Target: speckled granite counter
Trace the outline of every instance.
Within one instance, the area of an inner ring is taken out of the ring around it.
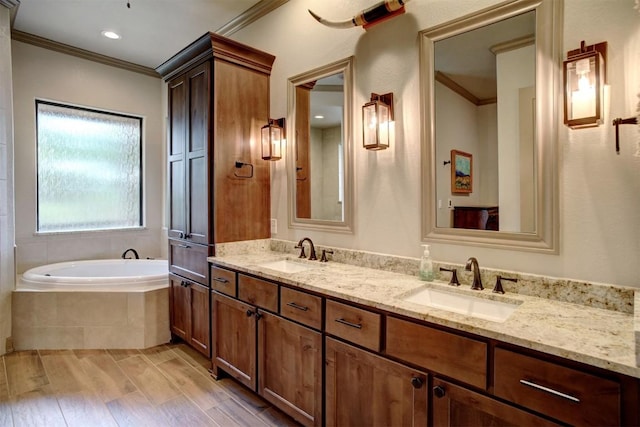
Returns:
[[[420,281],[415,274],[407,274],[338,262],[320,263],[316,261],[297,260],[293,254],[270,249],[281,249],[278,245],[266,240],[244,245],[216,246],[217,256],[209,258],[211,262],[243,272],[257,275],[289,285],[377,308],[391,312],[514,344],[635,377],[640,379],[640,292],[629,288],[599,285],[583,293],[583,304],[510,292],[503,296],[491,293],[492,282],[485,281],[486,290],[470,291],[467,277],[461,276],[462,287],[456,288],[437,281],[430,285]],[[503,323],[491,321],[403,301],[401,296],[426,285],[459,293],[506,301],[520,304],[515,312]],[[265,263],[286,258],[293,259],[314,267],[305,271],[294,273],[285,273],[260,266]],[[416,259],[392,257],[406,264],[403,270],[411,272]],[[494,274],[483,270],[483,276]],[[603,300],[602,293],[609,295]],[[604,305],[612,309],[600,308]]]

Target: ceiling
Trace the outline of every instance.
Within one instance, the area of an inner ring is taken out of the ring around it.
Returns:
[[[192,42],[207,32],[212,31],[227,36],[283,4],[289,0],[20,0],[19,6],[14,9],[13,26],[15,39],[25,41],[31,35],[66,45],[149,68],[154,69]],[[105,30],[115,31],[122,36],[120,40],[110,40],[100,33]]]

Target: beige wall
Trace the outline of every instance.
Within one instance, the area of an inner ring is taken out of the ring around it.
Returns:
[[[11,292],[14,287],[14,234],[13,169],[13,137],[12,114],[12,93],[11,80],[12,76],[11,63],[10,16],[9,10],[0,4],[0,355],[5,353],[6,339],[11,336]]]
[[[355,164],[355,232],[351,235],[288,229],[282,225],[287,223],[286,176],[285,161],[275,162],[272,168],[272,216],[281,224],[275,237],[294,241],[307,234],[320,244],[417,257],[421,254],[421,195],[420,172],[421,135],[418,32],[497,3],[502,0],[474,0],[456,1],[420,0],[407,3],[407,13],[366,31],[360,28],[337,30],[317,24],[307,13],[308,8],[328,19],[346,19],[371,4],[371,0],[311,0],[291,0],[279,9],[235,34],[233,38],[276,55],[271,81],[271,117],[286,116],[287,78],[352,55],[356,57],[354,130]],[[463,263],[469,256],[477,256],[482,266],[562,277],[640,287],[640,157],[634,157],[637,129],[631,126],[621,128],[622,154],[615,155],[611,118],[635,115],[640,79],[640,15],[634,8],[634,0],[565,0],[563,51],[576,48],[583,39],[589,44],[607,40],[609,44],[609,70],[610,97],[605,125],[596,128],[571,131],[562,125],[562,111],[558,109],[559,127],[560,205],[560,255],[547,255],[465,246],[434,244],[431,252],[435,260]],[[397,142],[393,148],[378,153],[362,150],[358,137],[361,131],[359,107],[367,101],[371,92],[384,93],[394,91]]]
[[[19,42],[13,41],[12,45],[15,133],[15,201],[18,220],[16,224],[17,264],[18,273],[37,265],[70,260],[112,258],[119,257],[125,249],[132,247],[137,249],[142,257],[160,257],[167,240],[162,239],[164,162],[163,153],[164,142],[163,85],[159,79],[104,65]],[[35,98],[61,102],[142,116],[144,124],[144,174],[145,220],[146,230],[69,233],[42,235],[36,235],[36,165]]]

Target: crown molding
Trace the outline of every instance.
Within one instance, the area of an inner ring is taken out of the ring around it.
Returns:
[[[158,78],[160,77],[154,69],[93,52],[68,45],[35,35],[17,30],[13,29],[11,32],[11,38],[16,41],[22,42],[50,50],[62,53],[103,64],[150,76]]]
[[[215,31],[216,34],[228,37],[281,6],[288,2],[290,0],[262,0],[240,15]]]

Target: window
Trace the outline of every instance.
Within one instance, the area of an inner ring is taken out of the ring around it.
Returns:
[[[78,231],[129,228],[142,226],[142,118],[36,100],[37,122],[37,232],[47,232]]]

